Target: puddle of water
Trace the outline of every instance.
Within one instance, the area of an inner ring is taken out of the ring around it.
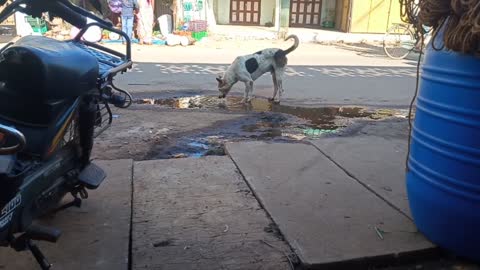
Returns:
[[[183,138],[175,142],[175,145],[171,146],[162,146],[161,149],[150,154],[151,158],[158,159],[182,158],[189,157],[198,158],[206,156],[221,156],[225,155],[225,150],[222,142],[216,141],[206,141],[205,138]]]
[[[272,113],[260,113],[258,114],[251,114],[202,131],[198,131],[190,135],[180,136],[168,145],[156,145],[149,154],[149,159],[162,159],[192,157],[200,157],[212,155],[225,155],[224,143],[229,142],[251,140],[276,141],[283,142],[301,141],[306,138],[314,138],[324,134],[327,130],[323,130],[320,134],[319,129],[315,129],[310,126],[295,122],[292,118],[287,115]],[[336,130],[328,130],[332,133]],[[307,131],[315,131],[310,134]]]
[[[246,105],[241,102],[241,97],[232,96],[222,99],[212,96],[194,96],[188,97],[161,99],[147,99],[137,100],[136,104],[150,104],[179,109],[197,109],[224,110],[230,112],[257,112],[239,120],[233,121],[207,131],[198,133],[194,136],[189,136],[178,139],[174,145],[160,147],[152,153],[151,158],[167,158],[198,157],[210,155],[225,155],[223,146],[226,141],[252,140],[290,140],[298,141],[307,138],[316,138],[337,132],[351,124],[354,119],[364,119],[377,120],[392,117],[402,117],[406,112],[395,110],[368,110],[363,107],[328,107],[312,108],[288,106],[279,104],[274,104],[265,99],[257,98],[253,99],[251,104]]]
[[[225,110],[231,112],[272,112],[289,114],[310,122],[313,128],[323,130],[334,130],[343,126],[335,121],[340,118],[366,118],[379,119],[394,116],[395,111],[391,110],[384,110],[370,111],[362,107],[328,107],[312,108],[289,106],[278,104],[274,104],[265,99],[260,98],[256,98],[252,100],[251,104],[246,105],[241,102],[242,97],[231,96],[224,99],[220,99],[214,96],[193,96],[189,97],[185,97],[161,99],[143,99],[135,101],[138,104],[150,104],[164,106],[179,109],[198,109]]]

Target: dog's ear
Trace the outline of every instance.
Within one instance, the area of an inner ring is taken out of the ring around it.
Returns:
[[[223,81],[220,77],[216,77],[217,82],[222,83]]]

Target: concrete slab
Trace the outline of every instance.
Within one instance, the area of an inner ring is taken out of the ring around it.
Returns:
[[[347,175],[312,145],[253,142],[249,143],[231,143],[226,146],[228,152],[247,180],[257,196],[304,264],[313,267],[332,267],[341,263],[377,258],[392,258],[396,255],[427,249],[433,246],[419,234],[411,220],[390,206]]]
[[[109,269],[128,270],[128,254],[131,208],[131,192],[132,160],[115,160],[113,161],[97,161],[99,165],[106,170],[108,177],[99,189],[89,192],[89,198],[83,202],[82,208],[78,209],[71,208],[57,214],[53,217],[42,220],[42,223],[53,226],[62,230],[62,236],[57,244],[37,243],[53,265],[52,270],[61,269],[75,270],[94,269],[104,270]],[[17,253],[3,247],[0,251],[0,269],[30,270],[39,268],[30,253],[25,252]]]
[[[197,159],[174,159],[136,162],[134,172],[134,206],[132,256],[132,269],[193,269],[197,270],[208,269],[290,269],[285,254],[291,253],[289,247],[268,230],[272,222],[253,196],[245,182],[238,173],[232,161],[227,157],[208,157]]]
[[[405,161],[407,154],[408,141],[407,143],[408,126],[406,120],[389,121],[372,123],[366,125],[353,136],[325,138],[312,141],[314,145],[331,158],[352,175],[369,188],[407,215],[411,217],[406,191],[405,180]]]

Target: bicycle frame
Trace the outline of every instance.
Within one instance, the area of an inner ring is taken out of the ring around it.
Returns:
[[[420,49],[425,47],[431,40],[431,28],[423,27],[424,31],[420,37],[415,30],[414,25],[406,23],[394,23],[392,27],[389,29],[387,31],[384,38],[383,45],[384,50],[387,56],[394,59],[402,59],[408,56],[411,51],[420,52]]]

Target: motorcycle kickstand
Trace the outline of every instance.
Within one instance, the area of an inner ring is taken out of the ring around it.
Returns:
[[[82,199],[78,198],[79,197],[74,197],[73,201],[72,201],[61,206],[57,208],[52,212],[55,213],[62,211],[71,207],[75,207],[80,208],[82,204]]]
[[[56,212],[62,211],[66,209],[71,207],[75,207],[80,208],[82,204],[82,199],[84,199],[88,198],[88,194],[86,190],[83,188],[80,189],[71,193],[74,198],[73,201],[72,201],[61,206],[57,208],[52,212],[54,213],[58,213]],[[81,198],[78,198],[78,195],[79,193]]]
[[[27,240],[26,245],[26,246],[30,251],[40,266],[42,270],[47,270],[51,269],[51,265],[43,254],[40,250],[37,245],[34,244],[31,240]]]

